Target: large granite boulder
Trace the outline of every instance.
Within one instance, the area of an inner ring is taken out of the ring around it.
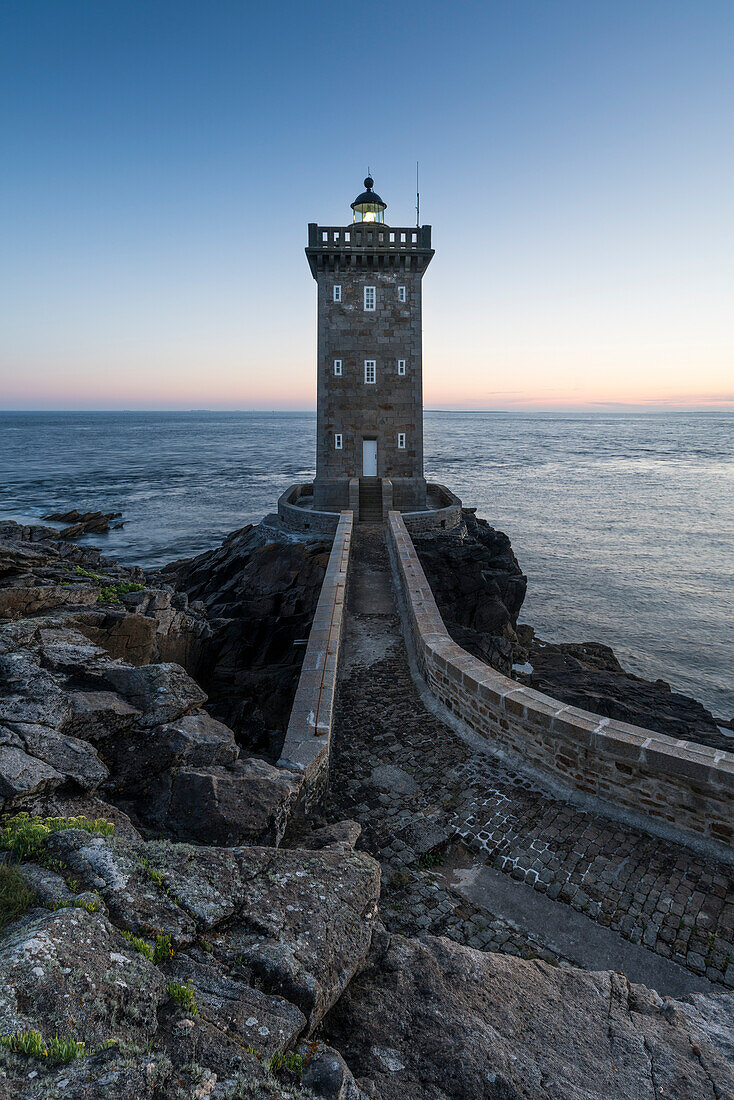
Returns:
[[[290,812],[299,792],[299,782],[291,773],[274,767],[261,759],[247,757],[227,769],[215,766],[178,769],[172,776],[162,824],[168,835],[191,842],[230,846],[249,844],[279,845],[285,832]]]
[[[256,1050],[267,1059],[293,1045],[305,1028],[306,1019],[299,1009],[284,998],[267,994],[247,983],[242,967],[230,974],[212,957],[206,957],[201,952],[176,954],[167,968],[168,977],[182,984],[190,984],[195,991],[197,1015],[246,1047]]]
[[[111,1038],[141,1038],[156,1032],[158,1003],[165,997],[164,975],[146,958],[129,946],[103,914],[72,906],[53,912],[35,910],[7,930],[0,942],[0,1035],[36,1029],[44,1036],[78,1039],[90,1048]]]
[[[0,734],[0,740],[5,742],[0,744],[0,806],[6,803],[13,803],[59,786],[64,782],[64,775],[51,766],[25,752],[19,745],[7,743],[8,738],[12,736],[12,730]]]
[[[258,984],[298,1006],[313,1027],[337,999],[366,958],[376,917],[380,882],[379,865],[370,856],[340,847],[311,851],[266,848],[204,847],[160,841],[130,843],[70,830],[53,835],[47,843],[47,852],[67,869],[81,889],[99,892],[114,923],[137,934],[166,933],[181,947],[194,942],[197,933],[205,933],[221,963],[242,965]]]
[[[192,943],[196,936],[196,923],[162,884],[158,867],[149,859],[147,845],[94,836],[84,831],[74,829],[55,833],[46,843],[46,853],[61,864],[82,890],[97,892],[103,900],[115,926],[144,937],[159,932],[170,936],[176,945]]]
[[[676,1002],[665,1002],[645,987],[631,985],[623,974],[557,968],[500,954],[487,954],[430,936],[421,942],[393,936],[385,952],[374,951],[371,965],[354,980],[325,1023],[325,1039],[339,1049],[361,1085],[382,1100],[594,1100],[631,1100],[661,1096],[684,1100],[717,1100],[734,1094],[734,1068],[693,1019],[684,1015]]]

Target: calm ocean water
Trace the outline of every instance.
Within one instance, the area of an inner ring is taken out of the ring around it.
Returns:
[[[521,618],[550,640],[597,640],[612,645],[625,666],[648,678],[662,677],[706,703],[720,717],[734,716],[734,414],[608,415],[426,413],[425,424],[426,474],[448,485],[495,526],[507,532],[530,584]],[[315,446],[314,414],[184,413],[0,414],[0,516],[25,520],[62,507],[123,512],[125,529],[89,539],[118,561],[151,567],[217,545],[225,534],[274,510],[278,495],[290,482],[313,477]]]

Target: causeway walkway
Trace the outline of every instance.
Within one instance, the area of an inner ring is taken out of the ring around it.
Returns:
[[[363,826],[361,845],[380,860],[384,874],[380,916],[391,931],[445,935],[469,946],[595,969],[616,969],[668,996],[734,986],[734,874],[726,866],[703,862],[692,852],[570,805],[493,756],[433,698],[411,668],[395,597],[383,526],[364,524],[354,527],[345,630],[335,708],[330,781],[324,814],[333,821],[352,817]]]

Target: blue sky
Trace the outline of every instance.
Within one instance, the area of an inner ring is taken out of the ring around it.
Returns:
[[[421,162],[421,221],[432,223],[437,254],[424,282],[425,395],[428,407],[723,407],[734,405],[734,187],[734,4],[627,2],[356,3],[108,2],[5,2],[0,7],[0,99],[2,259],[0,269],[0,408],[307,408],[315,401],[315,288],[303,255],[307,222],[344,223],[369,163],[392,224],[413,223],[415,159]]]

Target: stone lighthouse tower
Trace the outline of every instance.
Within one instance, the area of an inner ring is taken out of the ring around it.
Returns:
[[[366,502],[381,500],[382,482],[392,487],[392,507],[407,511],[426,508],[426,485],[423,472],[422,381],[422,324],[421,301],[423,275],[433,255],[430,226],[392,227],[385,222],[386,203],[373,191],[374,181],[368,176],[364,182],[365,190],[352,202],[353,223],[338,227],[310,224],[306,255],[318,288],[317,415],[317,456],[313,508],[335,512],[349,505],[350,487],[359,478],[361,513]]]

